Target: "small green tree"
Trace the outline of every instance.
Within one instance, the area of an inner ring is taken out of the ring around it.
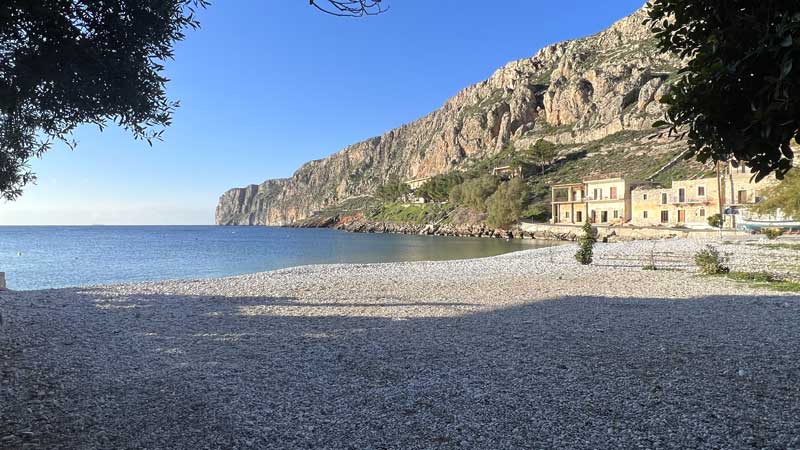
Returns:
[[[487,224],[493,227],[502,228],[507,228],[514,224],[522,214],[529,197],[527,186],[520,178],[515,178],[507,182],[502,183],[492,195],[487,199],[486,204],[488,215],[487,220]]]
[[[531,159],[539,168],[542,175],[547,167],[552,164],[558,153],[556,145],[544,139],[539,139],[537,142],[528,148],[528,155]]]
[[[583,233],[579,240],[579,249],[575,255],[576,260],[581,264],[588,265],[592,263],[593,259],[593,246],[597,240],[592,226],[588,219],[587,219],[582,228]]]
[[[720,228],[722,224],[722,218],[721,214],[716,214],[709,216],[707,219],[708,224],[712,227],[716,228]]]

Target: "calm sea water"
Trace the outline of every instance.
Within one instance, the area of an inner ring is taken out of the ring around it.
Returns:
[[[458,259],[489,256],[546,245],[539,241],[507,241],[494,239],[348,233],[329,229],[299,229],[255,227],[177,226],[99,226],[95,227],[0,227],[0,272],[5,272],[9,289],[22,290],[167,279],[218,277],[271,270],[301,265],[323,263],[355,263]]]

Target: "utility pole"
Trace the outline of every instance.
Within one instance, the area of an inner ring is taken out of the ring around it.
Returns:
[[[721,177],[720,168],[720,161],[716,161],[716,170],[718,189],[718,203],[720,215],[719,232],[719,237],[722,238],[722,230],[724,226],[725,217],[724,210],[723,193]]]

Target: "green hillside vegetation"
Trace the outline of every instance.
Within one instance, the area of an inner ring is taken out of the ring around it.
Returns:
[[[516,223],[518,219],[522,214],[529,201],[529,191],[528,187],[521,178],[515,178],[498,186],[495,192],[486,200],[487,218],[487,222],[490,226],[503,228],[507,228]]]
[[[434,223],[445,221],[453,210],[453,206],[446,204],[431,203],[425,204],[403,204],[391,202],[393,203],[386,203],[371,207],[365,214],[367,219],[375,221],[417,225],[428,223]]]
[[[382,201],[387,202],[392,202],[402,198],[411,192],[410,188],[407,184],[396,179],[392,179],[377,188],[375,196]]]
[[[414,196],[425,198],[429,203],[411,205],[403,204],[410,190],[406,184],[394,179],[385,183],[376,190],[375,196],[350,200],[338,206],[319,212],[326,215],[349,213],[360,210],[368,220],[413,224],[449,222],[457,211],[468,210],[483,218],[490,227],[505,228],[514,225],[519,218],[545,223],[550,217],[550,185],[577,182],[589,177],[620,176],[641,181],[650,180],[667,186],[674,179],[714,176],[707,167],[695,161],[679,160],[673,165],[653,176],[679,154],[681,147],[654,152],[649,131],[623,131],[586,144],[560,145],[540,138],[518,150],[514,145],[509,145],[496,154],[467,162],[462,169],[434,176],[414,192]],[[525,180],[517,178],[506,181],[492,175],[492,169],[503,166],[521,168]]]
[[[454,187],[463,183],[465,178],[463,174],[456,171],[435,176],[426,182],[416,190],[415,195],[418,197],[424,198],[428,201],[441,202],[447,201],[451,191]]]

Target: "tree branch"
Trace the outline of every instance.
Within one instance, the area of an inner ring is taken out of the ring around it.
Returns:
[[[388,6],[384,7],[381,3],[382,0],[309,0],[310,5],[327,14],[340,17],[360,17],[377,15],[386,12],[389,8]]]

